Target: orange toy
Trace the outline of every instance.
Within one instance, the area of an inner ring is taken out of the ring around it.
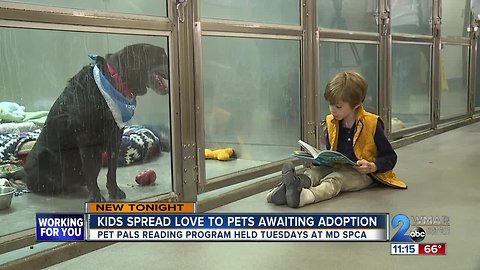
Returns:
[[[222,161],[226,161],[233,157],[234,153],[234,152],[233,148],[223,148],[221,149],[212,150],[210,149],[205,149],[205,158],[208,159],[213,159]]]

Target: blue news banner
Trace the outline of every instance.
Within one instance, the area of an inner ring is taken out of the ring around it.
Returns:
[[[67,214],[45,213],[40,214],[36,214],[36,237],[37,241],[85,241],[85,214]]]
[[[388,241],[388,228],[389,214],[383,214],[149,214],[132,214],[92,213],[90,214],[37,214],[37,240],[42,241],[181,241]]]

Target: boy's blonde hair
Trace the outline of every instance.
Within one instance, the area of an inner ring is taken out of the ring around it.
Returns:
[[[354,107],[362,103],[365,99],[368,87],[368,84],[365,78],[358,73],[354,71],[346,71],[337,74],[332,80],[328,82],[325,89],[324,98],[328,101],[330,105],[334,105],[341,101],[349,103],[353,107]]]

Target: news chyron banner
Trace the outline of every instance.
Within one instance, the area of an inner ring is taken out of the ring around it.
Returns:
[[[37,214],[37,240],[42,241],[389,241],[388,228],[389,214],[357,213],[322,214],[312,213],[291,214],[251,213],[195,213],[195,204],[191,203],[87,203],[85,214]]]

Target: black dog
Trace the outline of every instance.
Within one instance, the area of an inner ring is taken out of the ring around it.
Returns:
[[[97,56],[94,64],[86,66],[69,81],[67,86],[51,108],[44,127],[28,157],[24,169],[23,179],[31,191],[40,193],[53,194],[72,190],[76,187],[86,185],[88,189],[90,201],[104,201],[97,183],[97,179],[101,165],[102,152],[106,151],[109,156],[107,179],[107,187],[110,199],[122,199],[126,197],[125,193],[118,187],[116,180],[117,159],[122,136],[123,122],[132,118],[135,107],[135,97],[146,94],[147,87],[162,95],[168,94],[168,58],[163,48],[147,44],[135,44],[126,47],[115,53],[106,55],[105,58]]]

